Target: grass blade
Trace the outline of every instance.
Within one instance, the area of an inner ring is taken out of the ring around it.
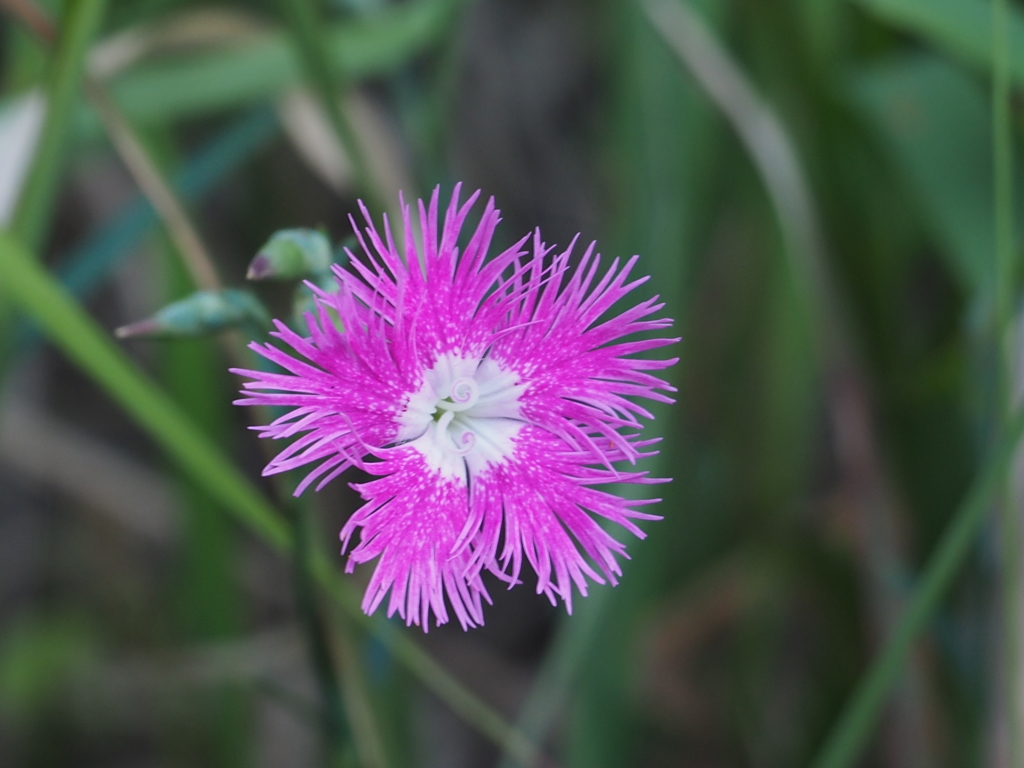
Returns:
[[[249,482],[157,387],[137,371],[124,352],[99,329],[69,295],[58,286],[42,268],[34,263],[28,251],[9,234],[0,235],[0,268],[5,289],[67,355],[116,399],[153,437],[174,461],[276,550],[285,552],[292,547],[288,527],[269,503]]]
[[[998,356],[996,415],[999,433],[1006,429],[1006,421],[1013,407],[1015,384],[1013,374],[1016,356],[1012,341],[1013,308],[1015,275],[1013,201],[1013,139],[1010,106],[1009,0],[995,0],[992,5],[993,82],[992,87],[994,222],[996,275],[996,345]],[[1008,765],[1021,765],[1023,745],[1020,722],[1020,664],[1019,631],[1021,590],[1020,579],[1020,510],[1013,483],[1005,483],[999,508],[1002,546],[1000,569],[1002,600],[1002,677],[1006,682],[1002,707],[996,707],[1004,722],[1007,734]]]
[[[84,74],[85,57],[89,46],[100,26],[106,5],[105,0],[72,0],[67,6],[61,20],[46,91],[47,111],[30,170],[12,220],[11,230],[33,250],[37,250],[41,242],[64,162],[68,140],[71,134],[73,110],[77,102],[80,84]]]
[[[357,187],[370,199],[366,201],[370,209],[380,208],[380,201],[369,174],[365,158],[351,123],[339,104],[339,98],[343,92],[342,84],[332,69],[321,21],[318,17],[317,7],[309,0],[279,0],[278,5],[289,23],[294,41],[294,47],[301,59],[308,79],[318,94],[334,130],[351,164]]]
[[[1003,486],[1008,469],[1024,430],[1024,408],[1020,408],[1010,421],[1002,437],[978,476],[929,560],[900,622],[862,679],[813,764],[814,768],[845,768],[855,763],[879,719],[888,694],[902,674],[914,640],[927,624],[966,558],[986,518],[986,514]]]

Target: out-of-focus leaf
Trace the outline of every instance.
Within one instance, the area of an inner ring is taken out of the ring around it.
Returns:
[[[205,336],[230,328],[252,325],[261,328],[270,328],[269,314],[258,299],[246,290],[226,289],[218,291],[200,291],[164,307],[152,317],[118,329],[117,336],[121,338],[135,337],[166,338],[179,338]]]
[[[970,292],[979,292],[984,303],[990,301],[994,284],[994,257],[990,111],[980,87],[966,73],[934,55],[912,55],[863,70],[854,77],[852,91],[857,107],[877,130],[916,197],[915,203],[931,226],[953,272]]]
[[[35,247],[41,242],[66,159],[74,109],[78,101],[80,83],[85,71],[84,62],[88,48],[99,29],[106,9],[106,0],[75,0],[67,3],[62,11],[59,28],[45,86],[46,108],[36,149],[32,156],[29,172],[13,213],[10,226],[24,241]]]
[[[97,652],[96,638],[86,624],[65,617],[60,619],[29,618],[22,621],[5,633],[5,637],[0,647],[0,708],[15,718],[28,717],[57,698],[70,677],[84,672],[95,663]]]
[[[284,33],[274,33],[258,38],[247,44],[195,55],[162,58],[159,62],[141,65],[112,80],[111,86],[114,97],[135,125],[202,113],[220,112],[267,98],[300,81],[303,69]],[[335,72],[351,80],[388,71],[431,44],[447,27],[461,0],[419,0],[394,6],[366,18],[332,27],[325,35],[329,61]]]
[[[270,546],[279,551],[287,551],[292,543],[288,526],[264,497],[150,380],[141,375],[121,350],[101,332],[84,312],[9,234],[0,232],[0,272],[6,290],[77,363],[100,383],[150,433],[175,461],[223,505],[234,513]]]
[[[45,98],[39,90],[33,90],[6,103],[0,111],[0,226],[9,223],[41,129],[45,112]]]
[[[851,0],[886,23],[920,35],[945,50],[976,66],[989,69],[992,63],[992,32],[991,3],[974,0]],[[1024,12],[1011,8],[1009,36],[1010,40],[1012,78],[1019,83],[1024,83]]]

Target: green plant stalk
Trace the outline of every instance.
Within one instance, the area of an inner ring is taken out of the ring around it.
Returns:
[[[389,763],[383,745],[375,709],[367,687],[349,618],[332,611],[331,617],[334,630],[335,653],[341,673],[341,688],[348,720],[351,726],[354,745],[360,768],[388,768]]]
[[[36,323],[66,354],[124,407],[180,467],[222,504],[229,509],[276,551],[284,553],[291,550],[291,532],[273,507],[221,453],[207,436],[193,424],[184,412],[164,395],[154,383],[137,371],[127,356],[85,313],[80,307],[9,233],[0,233],[0,278],[8,293]]]
[[[369,617],[362,613],[358,598],[346,584],[333,576],[334,568],[320,552],[315,552],[312,565],[319,581],[356,620],[381,641],[396,659],[409,669],[436,695],[456,713],[501,747],[523,765],[538,765],[542,756],[537,747],[518,730],[454,679],[424,650],[394,625],[376,617]]]
[[[183,473],[172,467],[180,488],[181,548],[176,591],[177,613],[183,637],[189,642],[222,640],[236,635],[241,626],[240,594],[233,575],[238,546],[229,519],[205,491]],[[219,443],[227,436],[229,422],[228,401],[210,394],[227,391],[227,378],[214,339],[178,339],[159,345],[160,379],[167,393],[210,438]],[[220,716],[208,724],[219,766],[237,768],[245,766],[252,726],[251,691],[230,684],[210,692]],[[160,254],[163,267],[164,302],[169,302],[195,291],[195,285],[167,237],[157,235],[151,238]],[[166,129],[151,131],[147,138],[149,151],[165,167],[177,161],[172,133]]]
[[[928,561],[898,625],[858,685],[813,764],[813,768],[845,768],[855,763],[877,723],[888,694],[904,670],[905,662],[914,641],[930,619],[963,563],[986,518],[986,514],[1001,490],[1024,429],[1024,407],[1014,414]]]
[[[294,537],[293,568],[298,608],[307,641],[310,658],[319,689],[324,714],[323,725],[326,765],[336,766],[341,764],[345,748],[350,739],[338,678],[329,639],[329,631],[317,601],[315,578],[311,568],[311,554],[315,549],[311,540],[313,523],[313,511],[308,504],[297,500],[291,504],[291,519]]]
[[[996,415],[999,432],[1006,430],[1006,420],[1014,404],[1013,306],[1015,281],[1013,204],[1013,156],[1010,97],[1009,4],[1007,0],[994,0],[992,7],[992,90],[994,221],[996,278],[996,307],[995,330],[999,364]],[[1002,625],[1003,663],[999,676],[1005,683],[1002,712],[1007,732],[1008,765],[1020,767],[1024,751],[1021,740],[1019,691],[1020,653],[1019,646],[1021,539],[1017,499],[1011,483],[1006,483],[999,506],[1001,543]]]
[[[12,217],[10,228],[22,242],[29,244],[29,253],[38,252],[64,165],[78,91],[84,69],[84,61],[89,44],[99,28],[105,8],[105,0],[69,0],[63,16],[57,46],[49,65],[46,87],[46,112],[31,164]],[[7,305],[0,282],[0,373],[5,366],[11,352],[13,312]]]
[[[67,152],[68,141],[72,133],[74,109],[78,100],[79,88],[84,74],[85,60],[89,45],[100,27],[106,6],[106,0],[69,0],[62,17],[46,89],[46,114],[29,172],[12,219],[11,230],[32,252],[39,250]]]
[[[295,48],[302,62],[307,78],[317,92],[337,136],[351,164],[357,188],[362,190],[371,209],[380,209],[382,201],[376,193],[366,160],[353,127],[339,104],[339,98],[344,92],[344,83],[333,73],[321,20],[312,0],[278,0],[278,4],[290,27]]]
[[[144,375],[13,236],[0,231],[0,278],[10,295],[56,346],[131,414],[175,463],[228,511],[279,554],[289,555],[293,548],[293,538],[288,525],[267,500],[197,427]],[[394,658],[409,669],[430,690],[471,725],[525,762],[535,763],[540,754],[534,745],[485,703],[455,680],[413,640],[382,618],[363,615],[359,599],[320,551],[312,552],[311,571],[318,582],[354,620],[389,647]]]

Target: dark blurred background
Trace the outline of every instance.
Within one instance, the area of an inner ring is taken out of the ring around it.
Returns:
[[[672,478],[646,541],[633,541],[620,587],[594,587],[569,618],[526,585],[508,593],[495,581],[484,628],[407,631],[439,664],[566,768],[796,766],[811,762],[867,665],[899,622],[912,587],[999,432],[1001,392],[1016,388],[1016,291],[1007,325],[994,233],[991,6],[979,0],[403,0],[98,3],[67,97],[57,94],[61,56],[75,56],[68,26],[89,0],[1,0],[0,18],[0,221],[10,226],[43,147],[55,165],[32,248],[108,333],[196,290],[176,240],[147,205],[124,148],[82,94],[82,73],[111,100],[158,172],[174,185],[225,286],[243,287],[248,262],[276,229],[323,226],[335,244],[346,239],[358,196],[388,206],[461,182],[494,197],[503,214],[497,245],[508,245],[538,225],[549,243],[596,239],[606,257],[638,255],[683,339],[671,375],[679,402],[655,413],[663,450],[646,468]],[[314,595],[334,656],[344,718],[324,724],[331,694],[311,653],[297,569],[224,514],[217,501],[181,473],[129,414],[13,310],[8,309],[0,397],[0,766],[365,766],[469,768],[519,764],[450,708],[379,640],[322,595]],[[1005,646],[1000,527],[991,518],[906,661],[861,764],[898,767],[1011,765],[1015,648]],[[222,338],[117,342],[256,483],[266,458],[238,407]],[[343,480],[312,496],[315,545],[340,572],[336,534],[358,500]],[[1007,30],[1012,88],[1024,84],[1024,7],[1011,2]],[[292,284],[259,284],[253,289],[277,317],[291,314]],[[54,140],[43,129],[42,92],[67,103]],[[351,134],[343,144],[324,93],[331,88]],[[1024,125],[1019,89],[1008,118],[1016,142]],[[56,42],[43,39],[39,18],[57,25]],[[346,579],[361,592],[371,566]]]

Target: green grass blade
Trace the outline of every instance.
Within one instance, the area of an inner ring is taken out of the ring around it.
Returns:
[[[62,16],[56,47],[51,64],[46,91],[47,111],[31,167],[16,208],[10,229],[33,251],[39,248],[63,167],[69,138],[71,134],[73,110],[77,102],[87,50],[101,23],[106,5],[105,0],[70,0]]]
[[[888,694],[904,670],[906,660],[915,639],[927,624],[966,558],[1005,479],[1006,474],[1024,430],[1024,407],[1011,418],[1003,436],[982,469],[928,562],[901,620],[858,686],[813,764],[814,768],[846,768],[856,762],[879,719]]]
[[[249,482],[158,388],[138,372],[122,350],[101,331],[74,300],[33,260],[29,252],[9,234],[3,232],[0,236],[0,271],[5,289],[64,352],[105,389],[143,426],[168,454],[177,463],[223,505],[231,510],[277,551],[285,551],[291,548],[291,537],[287,526],[268,502]]]
[[[293,45],[301,59],[309,81],[317,93],[340,142],[351,163],[357,187],[363,192],[371,209],[382,207],[381,202],[374,188],[363,153],[351,124],[338,101],[344,92],[343,81],[333,70],[327,47],[327,42],[317,8],[311,0],[278,0],[278,6],[288,21],[293,38]]]
[[[1015,278],[1013,200],[1013,139],[1010,106],[1009,0],[994,0],[991,29],[993,53],[992,103],[995,264],[997,270],[995,343],[999,353],[996,416],[1000,431],[1006,428],[1005,421],[1013,408],[1014,370],[1017,355],[1012,339],[1014,288]],[[1005,483],[999,508],[1000,516],[999,526],[1002,541],[1001,564],[1003,656],[1000,674],[1007,681],[1018,681],[1020,668],[1019,628],[1020,614],[1020,512],[1013,483]],[[1021,766],[1023,744],[1019,718],[1019,685],[1014,682],[1005,686],[1001,710],[1007,733],[1008,765]]]

